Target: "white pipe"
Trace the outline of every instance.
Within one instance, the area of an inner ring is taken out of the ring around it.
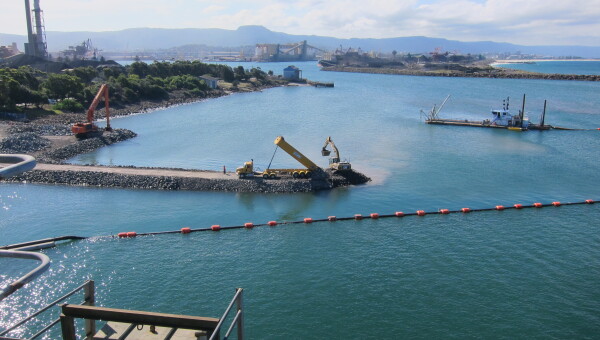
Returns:
[[[23,172],[31,170],[36,166],[36,162],[34,157],[28,155],[20,154],[0,154],[0,163],[11,163],[12,165],[2,168],[0,168],[0,179],[6,178],[17,175]]]
[[[0,257],[8,257],[26,259],[32,259],[40,261],[42,263],[40,265],[19,279],[10,284],[8,287],[0,289],[0,301],[7,297],[23,286],[27,283],[31,281],[48,269],[50,265],[50,258],[43,254],[34,252],[30,252],[10,250],[0,250]]]

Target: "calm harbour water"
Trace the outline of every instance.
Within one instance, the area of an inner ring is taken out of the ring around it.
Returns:
[[[600,84],[589,82],[493,79],[459,79],[322,72],[312,63],[300,63],[305,78],[335,82],[335,88],[288,87],[232,96],[113,120],[112,125],[136,131],[138,138],[74,158],[73,163],[150,166],[232,170],[251,158],[264,169],[272,156],[275,136],[280,135],[318,164],[327,164],[319,150],[329,135],[354,168],[374,178],[368,185],[310,194],[270,194],[143,191],[0,183],[0,245],[66,234],[98,236],[133,230],[143,232],[178,229],[184,226],[237,225],[250,221],[257,223],[360,213],[492,207],[503,204],[599,199],[600,119]],[[131,239],[93,238],[43,251],[54,261],[48,273],[0,304],[0,330],[89,278],[97,281],[97,302],[103,306],[220,317],[236,287],[246,288],[246,328],[250,338],[433,338],[513,338],[518,337],[593,338],[600,334],[600,235],[597,224],[600,213],[598,204],[544,209],[323,224],[301,225]],[[500,108],[504,97],[511,97],[511,109],[518,110],[523,93],[527,94],[526,112],[536,123],[545,98],[548,102],[547,124],[594,130],[580,131],[517,132],[425,125],[418,114],[452,94],[440,116],[470,119],[488,118],[490,108]],[[1,259],[0,282],[2,287],[30,268],[28,262]],[[278,151],[272,166],[296,166],[290,157]],[[288,64],[255,64],[265,70],[280,72]],[[32,335],[33,326],[12,335]]]

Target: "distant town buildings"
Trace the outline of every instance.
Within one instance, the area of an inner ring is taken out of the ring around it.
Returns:
[[[17,44],[14,41],[11,45],[7,46],[0,46],[0,58],[5,58],[22,53],[18,50]]]

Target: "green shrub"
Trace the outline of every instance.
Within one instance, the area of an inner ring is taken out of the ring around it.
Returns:
[[[58,110],[65,112],[80,112],[84,110],[84,106],[74,99],[72,99],[68,98],[61,101],[54,105],[53,104],[53,109]]]

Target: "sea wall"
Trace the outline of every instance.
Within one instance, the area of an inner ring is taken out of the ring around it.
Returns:
[[[57,184],[75,186],[86,186],[161,190],[219,191],[234,192],[286,193],[295,192],[308,192],[326,190],[341,186],[366,183],[370,179],[362,174],[353,171],[345,177],[337,175],[329,176],[322,179],[264,179],[260,178],[246,179],[219,179],[197,178],[165,176],[133,175],[115,173],[84,171],[62,171],[34,170],[13,177],[6,181],[45,184]]]
[[[442,70],[430,71],[386,68],[353,67],[333,66],[331,67],[323,67],[322,71],[348,72],[359,73],[386,74],[420,76],[449,77],[491,78],[524,79],[568,80],[585,81],[600,81],[600,75],[577,75],[555,74],[547,74],[527,72],[519,72],[496,69],[489,71],[487,69],[471,73],[451,70],[446,71]]]

